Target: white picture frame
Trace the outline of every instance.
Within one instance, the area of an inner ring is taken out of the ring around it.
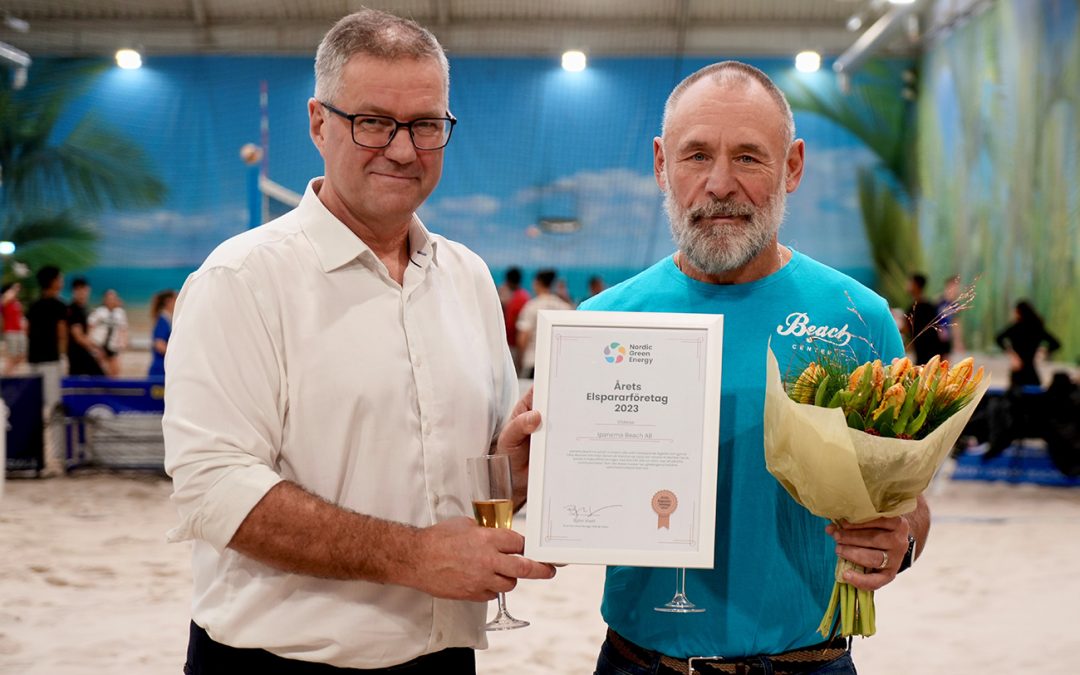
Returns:
[[[541,425],[531,438],[525,556],[548,562],[664,567],[712,568],[713,564],[722,371],[723,315],[544,310],[538,316],[533,408],[541,413]]]

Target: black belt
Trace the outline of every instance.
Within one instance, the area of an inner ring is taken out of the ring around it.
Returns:
[[[729,673],[737,675],[750,675],[763,672],[763,661],[769,661],[775,675],[793,675],[812,672],[845,655],[848,650],[848,642],[846,638],[839,637],[827,642],[774,655],[764,655],[749,657],[697,657],[678,659],[638,645],[628,640],[609,628],[607,632],[607,643],[618,656],[643,668],[656,668],[655,675],[691,675],[695,673]]]

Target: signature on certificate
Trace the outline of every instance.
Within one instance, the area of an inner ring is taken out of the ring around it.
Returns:
[[[616,504],[598,507],[594,507],[583,505],[566,505],[564,509],[570,517],[571,521],[575,523],[589,523],[596,522],[597,518],[596,516],[602,512],[611,509],[621,508],[622,504]]]

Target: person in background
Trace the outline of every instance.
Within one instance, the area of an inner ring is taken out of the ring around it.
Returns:
[[[67,324],[70,337],[67,344],[69,376],[103,376],[106,372],[102,366],[105,358],[105,351],[89,338],[87,307],[92,288],[84,277],[76,277],[72,283],[72,301],[67,309]]]
[[[552,288],[552,292],[573,308],[575,304],[569,292],[567,283],[565,279],[560,277],[561,278],[557,278]]]
[[[843,575],[845,582],[872,591],[892,582],[914,555],[914,541],[925,543],[930,514],[921,498],[914,513],[857,524],[830,523],[800,506],[764,468],[763,423],[767,345],[771,345],[782,373],[813,358],[816,351],[840,350],[860,361],[876,357],[886,360],[903,355],[903,345],[885,300],[856,281],[777,241],[788,194],[797,190],[804,172],[805,143],[795,137],[794,118],[783,94],[763,71],[731,60],[707,66],[686,78],[672,91],[665,106],[661,136],[653,140],[654,176],[661,190],[677,252],[582,304],[582,310],[633,312],[708,313],[724,315],[723,410],[720,416],[714,568],[686,570],[688,592],[707,612],[694,616],[659,614],[652,609],[670,594],[676,575],[671,568],[608,566],[601,612],[609,628],[597,662],[596,675],[635,673],[687,673],[693,657],[706,657],[695,672],[854,674],[846,639],[823,640],[816,630],[830,595],[838,555],[866,570]],[[853,331],[852,309],[864,320]],[[707,659],[723,654],[723,664]]]
[[[914,352],[916,364],[925,364],[934,356],[941,354],[943,348],[941,339],[938,332],[938,311],[936,305],[928,301],[925,296],[925,290],[927,282],[926,275],[919,273],[913,273],[909,278],[907,287],[913,303],[907,313],[907,322],[909,329],[909,333],[906,337]]]
[[[514,587],[519,578],[551,578],[555,568],[521,556],[525,538],[510,529],[480,527],[473,517],[465,460],[493,453],[509,456],[518,506],[525,501],[528,468],[527,435],[539,426],[539,416],[518,393],[495,284],[483,260],[463,245],[431,232],[415,213],[440,181],[455,119],[449,112],[449,63],[435,36],[414,22],[376,10],[362,9],[339,20],[320,42],[315,59],[315,91],[307,102],[308,132],[323,161],[324,176],[313,178],[293,211],[221,243],[185,282],[176,303],[166,358],[165,462],[180,520],[169,541],[192,541],[193,602],[185,674],[190,675],[233,673],[434,675],[475,673],[474,649],[486,647],[485,602]]]
[[[588,280],[588,295],[586,299],[592,298],[602,292],[606,287],[605,283],[600,275],[593,275]]]
[[[521,350],[517,343],[517,332],[516,323],[522,309],[531,297],[527,290],[521,287],[522,275],[521,269],[517,267],[511,267],[506,271],[504,282],[499,289],[502,304],[507,340],[516,372],[520,372],[521,364]]]
[[[1041,347],[1045,346],[1046,352],[1051,353],[1059,349],[1061,345],[1057,338],[1048,332],[1041,317],[1028,300],[1021,300],[1015,305],[1012,323],[996,336],[997,345],[1007,352],[1010,358],[1010,389],[1017,389],[1023,386],[1041,386],[1041,381],[1036,368],[1036,357]]]
[[[177,295],[175,290],[167,289],[156,293],[151,302],[151,315],[154,322],[151,337],[151,362],[148,373],[149,377],[163,377],[165,373],[165,356],[171,333],[173,311]]]
[[[959,355],[966,352],[961,325],[957,319],[955,305],[960,297],[962,291],[960,275],[953,275],[946,280],[941,298],[938,302],[936,310],[938,317],[944,317],[940,322],[938,332],[941,343],[941,358],[948,358],[953,354]]]
[[[2,371],[4,375],[13,375],[26,359],[27,345],[23,307],[18,297],[21,290],[21,284],[17,281],[0,288],[0,304],[2,308],[3,332],[6,362]]]
[[[522,361],[521,376],[525,378],[533,378],[535,363],[535,345],[538,311],[543,310],[566,310],[573,309],[572,305],[552,291],[558,274],[554,269],[545,269],[537,272],[533,281],[533,288],[535,295],[523,308],[517,321],[518,345],[522,352]]]
[[[119,353],[128,346],[128,320],[120,299],[115,289],[109,289],[104,292],[101,306],[95,309],[87,318],[89,337],[104,353],[103,364],[106,374],[111,377],[120,377],[120,364]]]
[[[31,373],[42,376],[43,396],[43,418],[45,422],[44,447],[45,475],[54,475],[60,472],[62,460],[59,446],[55,441],[55,434],[49,432],[61,402],[60,385],[64,368],[62,358],[66,355],[68,342],[67,307],[59,297],[64,283],[63,274],[58,267],[49,265],[41,268],[35,273],[41,296],[28,307],[26,315],[28,342],[27,358]]]

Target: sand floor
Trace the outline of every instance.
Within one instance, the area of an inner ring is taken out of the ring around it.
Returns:
[[[0,672],[5,675],[180,674],[188,624],[189,546],[165,544],[164,533],[175,521],[167,480],[158,476],[82,471],[63,478],[10,480],[0,506]],[[916,566],[877,595],[879,635],[855,642],[855,656],[860,672],[868,675],[1037,673],[1073,675],[1080,638],[1080,490],[944,481],[932,485],[930,499],[935,521],[929,545]],[[510,611],[533,622],[529,628],[490,635],[491,649],[478,655],[478,672],[519,674],[590,673],[605,628],[598,612],[603,568],[574,566],[562,569],[554,582],[524,582],[508,597]]]

